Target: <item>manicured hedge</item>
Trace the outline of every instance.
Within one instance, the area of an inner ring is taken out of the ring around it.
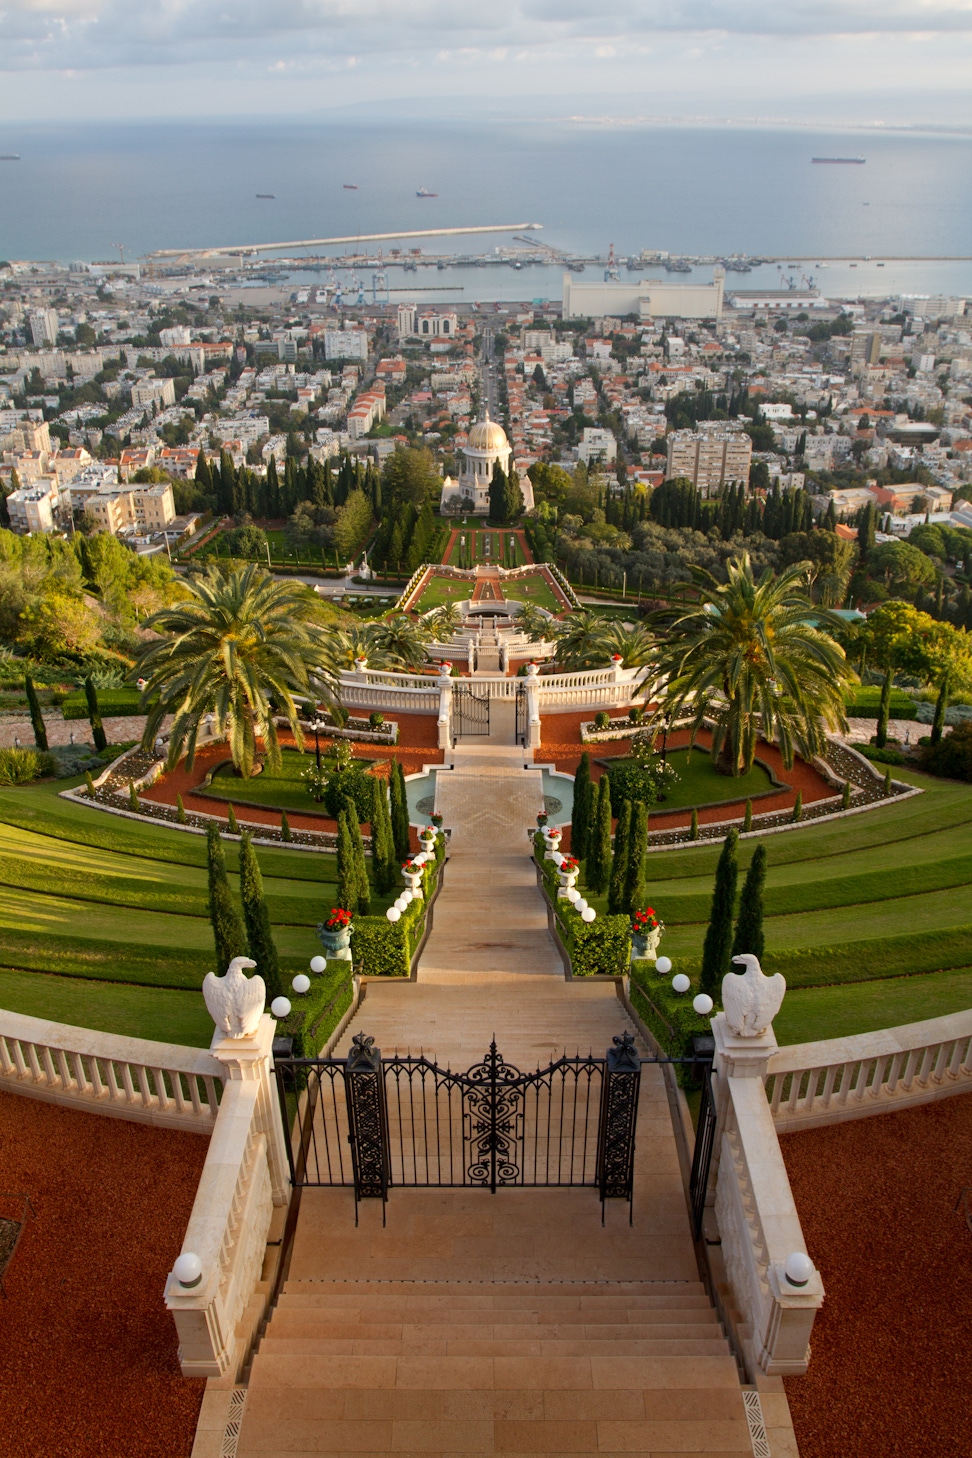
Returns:
[[[115,717],[137,715],[145,711],[141,708],[141,693],[135,688],[98,690],[98,708],[102,717]],[[88,718],[88,709],[85,694],[81,692],[75,692],[66,696],[62,704],[62,715],[65,720],[81,720]]]
[[[441,834],[436,837],[435,864],[426,865],[422,880],[423,900],[410,903],[397,922],[390,922],[386,916],[359,916],[354,918],[351,945],[355,968],[363,976],[406,977],[410,976],[411,960],[424,932],[425,916],[445,854],[445,838]]]
[[[577,977],[601,974],[622,975],[627,971],[630,954],[630,921],[626,915],[599,915],[593,923],[585,923],[569,901],[558,899],[559,878],[552,862],[545,861],[545,845],[542,834],[538,832],[534,838],[536,859],[550,900],[554,908],[559,934],[570,959],[572,974]]]
[[[703,1016],[696,1013],[692,1005],[692,997],[698,990],[697,985],[684,994],[676,994],[667,979],[655,973],[654,962],[639,961],[631,964],[630,992],[632,1004],[666,1053],[673,1058],[691,1055],[691,1038],[695,1035],[706,1035],[711,1032],[710,1019],[714,1014]]]
[[[300,995],[287,988],[287,994],[292,1004],[291,1014],[278,1025],[278,1033],[294,1038],[294,1057],[315,1057],[335,1028],[353,999],[352,964],[346,961],[331,960],[322,976],[311,976],[311,987],[306,994]]]

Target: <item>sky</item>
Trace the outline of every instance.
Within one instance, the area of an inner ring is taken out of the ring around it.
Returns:
[[[626,117],[972,127],[972,0],[488,0],[160,0],[0,0],[0,117],[10,122],[68,118],[272,115],[400,110],[410,114],[446,112],[593,116],[609,121]]]

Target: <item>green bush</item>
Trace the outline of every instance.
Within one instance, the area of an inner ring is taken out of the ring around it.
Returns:
[[[881,685],[857,685],[845,697],[845,711],[848,717],[877,718],[879,713],[881,694]],[[914,720],[916,716],[916,708],[914,700],[910,695],[900,690],[892,689],[890,697],[890,717],[899,720]]]
[[[292,1011],[278,1026],[278,1034],[294,1037],[294,1057],[315,1057],[335,1028],[351,1002],[353,994],[352,964],[346,961],[331,960],[322,976],[311,976],[311,987],[305,995],[295,994],[288,987],[286,995],[291,999]]]
[[[409,977],[411,968],[411,960],[424,932],[426,910],[434,890],[445,852],[444,836],[439,835],[436,841],[435,864],[425,866],[422,882],[424,900],[411,902],[397,922],[390,922],[386,916],[356,916],[353,921],[351,947],[356,970],[366,976]]]
[[[891,765],[904,765],[907,761],[906,756],[899,751],[889,747],[881,748],[871,745],[854,745],[855,749],[870,761]]]
[[[577,977],[600,974],[621,975],[627,970],[630,953],[630,922],[627,915],[599,915],[593,923],[585,923],[568,900],[558,900],[559,877],[553,862],[544,860],[545,848],[542,833],[534,836],[535,857],[549,898],[554,908],[559,933],[570,960],[573,975]]]
[[[955,726],[937,745],[921,746],[921,766],[926,772],[942,777],[972,782],[972,721]]]
[[[607,711],[602,710],[595,714],[594,724],[597,731],[606,731],[609,727],[610,721],[610,717]]]
[[[696,1013],[692,1005],[692,991],[677,995],[667,981],[654,972],[654,964],[648,961],[637,961],[631,965],[630,993],[632,1004],[667,1055],[671,1057],[682,1057],[692,1054],[691,1040],[693,1036],[710,1034],[710,1014],[705,1017]],[[680,1074],[688,1070],[679,1070]]]
[[[136,688],[99,689],[98,696],[98,708],[102,717],[118,717],[136,715],[145,711],[141,707],[141,695]],[[79,720],[88,718],[88,706],[84,692],[78,691],[66,696],[62,705],[62,715],[65,720]]]
[[[4,787],[29,784],[55,772],[55,762],[52,754],[34,749],[14,748],[0,749],[0,785]]]

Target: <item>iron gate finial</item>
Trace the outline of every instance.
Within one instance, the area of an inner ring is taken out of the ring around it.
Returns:
[[[349,1071],[379,1071],[381,1066],[381,1050],[374,1046],[374,1037],[363,1032],[359,1032],[352,1037],[352,1046],[348,1053],[346,1066]]]
[[[635,1046],[634,1035],[626,1029],[622,1034],[613,1036],[613,1047],[607,1051],[607,1064],[609,1072],[633,1072],[640,1069],[640,1059]]]

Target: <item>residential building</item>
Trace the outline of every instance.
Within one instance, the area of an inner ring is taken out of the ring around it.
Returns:
[[[595,464],[611,464],[617,460],[617,442],[613,431],[596,427],[584,427],[582,439],[577,448],[577,459],[588,466]]]
[[[364,329],[354,327],[342,329],[327,329],[324,333],[325,356],[327,360],[353,359],[366,360],[368,356],[368,335]]]
[[[162,483],[133,483],[129,489],[134,511],[136,523],[139,528],[150,531],[161,531],[175,519],[174,499],[171,482]]]
[[[19,534],[36,533],[50,533],[53,529],[59,505],[59,494],[55,478],[44,477],[8,495],[6,503],[11,529]]]
[[[191,342],[191,330],[186,326],[175,326],[160,331],[159,337],[162,346],[169,349],[189,346]]]
[[[369,433],[373,426],[385,417],[386,407],[384,384],[377,383],[373,389],[358,396],[347,417],[347,431],[350,438],[356,440]]]
[[[453,312],[442,312],[426,309],[420,310],[416,304],[401,304],[398,310],[398,325],[400,338],[412,337],[453,339],[458,331],[458,316]]]
[[[752,452],[752,441],[745,431],[721,427],[691,431],[677,431],[668,435],[666,443],[667,456],[666,479],[683,478],[690,480],[703,495],[712,495],[727,483],[748,483]]]
[[[32,342],[36,348],[52,347],[56,345],[59,329],[59,323],[57,313],[52,309],[45,309],[31,314],[29,320]]]
[[[175,404],[175,390],[174,381],[170,378],[160,378],[151,377],[135,382],[132,386],[131,396],[133,407],[146,407],[157,405],[161,408]]]
[[[93,521],[98,529],[117,535],[123,528],[136,525],[136,514],[131,490],[119,489],[119,490],[97,492],[88,497],[84,507],[86,513]]]

